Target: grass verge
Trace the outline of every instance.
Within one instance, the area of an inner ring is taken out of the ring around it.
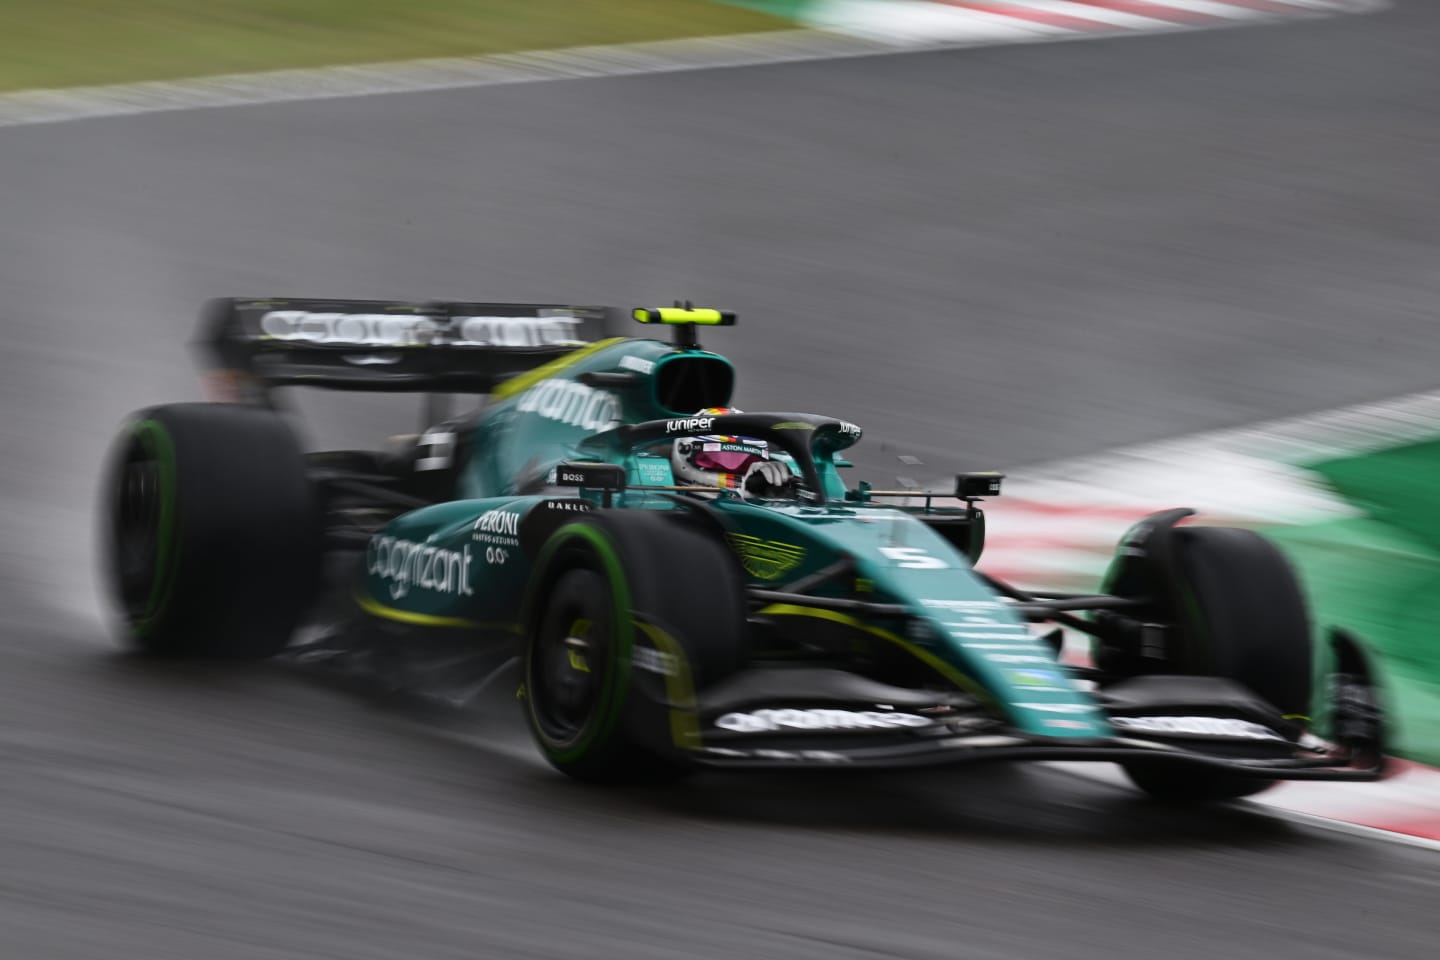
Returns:
[[[7,0],[0,32],[0,91],[156,80],[216,74],[642,41],[780,29],[791,25],[779,18],[706,0]]]

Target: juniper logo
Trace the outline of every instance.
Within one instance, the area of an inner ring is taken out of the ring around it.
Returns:
[[[470,580],[470,549],[468,545],[458,551],[386,536],[373,537],[367,548],[367,566],[369,573],[387,582],[391,599],[400,599],[408,595],[412,586],[442,594],[470,596],[474,593]]]
[[[711,428],[714,420],[712,417],[695,417],[691,418],[676,419],[667,421],[667,433],[672,433],[678,431],[689,431]]]

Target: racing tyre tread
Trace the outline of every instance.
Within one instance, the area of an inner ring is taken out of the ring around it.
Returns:
[[[1310,710],[1312,679],[1311,627],[1304,597],[1294,571],[1276,546],[1259,534],[1243,529],[1198,527],[1179,530],[1180,562],[1193,603],[1185,629],[1190,638],[1184,655],[1191,673],[1228,677],[1248,687],[1286,715],[1305,716]]]
[[[280,652],[317,594],[322,560],[321,521],[300,445],[286,422],[271,410],[235,404],[193,403],[154,407],[137,413],[118,438],[105,485],[104,568],[116,606],[122,640],[137,651],[160,656],[262,659]]]
[[[1175,612],[1180,624],[1181,648],[1175,657],[1179,669],[1188,674],[1224,677],[1244,685],[1288,717],[1300,718],[1309,712],[1312,688],[1311,627],[1304,596],[1292,567],[1274,544],[1250,530],[1216,527],[1187,527],[1176,531],[1183,609]],[[1215,802],[1253,795],[1273,785],[1274,780],[1236,776],[1182,765],[1127,763],[1123,769],[1134,784],[1157,799],[1169,802]]]
[[[1131,782],[1155,800],[1168,804],[1193,804],[1216,803],[1247,797],[1261,792],[1274,785],[1275,780],[1245,777],[1174,765],[1130,763],[1124,765],[1124,771]]]

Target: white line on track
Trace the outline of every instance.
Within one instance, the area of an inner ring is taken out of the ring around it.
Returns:
[[[1440,852],[1440,841],[1408,834],[1389,831],[1380,828],[1347,822],[1292,810],[1251,800],[1240,801],[1247,809],[1259,811],[1266,815],[1327,831],[1346,834],[1370,840],[1399,844]]]
[[[1106,502],[1115,491],[1096,486],[1094,476],[1101,473],[1122,477],[1137,464],[1181,464],[1198,468],[1220,454],[1294,466],[1368,453],[1434,438],[1440,430],[1440,389],[1346,407],[1111,449],[1102,453],[1014,469],[1028,484],[1025,494],[1036,499],[1057,500],[1051,487],[1071,482],[1074,492],[1090,490],[1086,502]],[[1040,483],[1047,484],[1040,497],[1032,487]],[[1118,502],[1127,502],[1129,498],[1120,496]]]
[[[1351,835],[1366,839],[1440,851],[1440,840],[1432,839],[1300,811],[1289,808],[1282,802],[1267,801],[1268,792],[1251,799],[1235,801],[1237,805],[1249,811],[1318,829]],[[1042,766],[1064,775],[1089,781],[1104,783],[1132,794],[1137,790],[1124,776],[1117,765],[1105,763],[1079,763],[1043,762]],[[1322,789],[1327,785],[1323,782],[1309,782],[1306,787]],[[1348,786],[1378,788],[1371,784],[1344,784]]]

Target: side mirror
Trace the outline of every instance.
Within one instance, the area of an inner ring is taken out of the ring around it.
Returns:
[[[603,491],[603,506],[610,507],[613,493],[625,490],[627,483],[626,471],[622,466],[603,462],[562,462],[555,467],[555,485]]]
[[[961,499],[970,500],[1000,495],[1004,474],[996,472],[973,472],[957,474],[955,496]]]

